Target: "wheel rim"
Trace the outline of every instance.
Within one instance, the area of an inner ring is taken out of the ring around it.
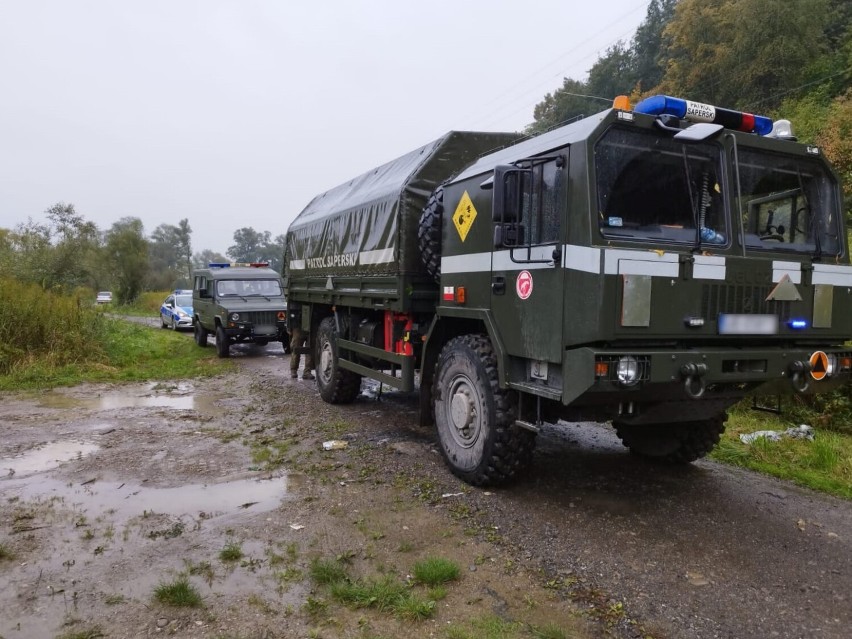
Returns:
[[[470,379],[464,375],[457,375],[451,381],[447,394],[446,415],[450,434],[456,444],[463,448],[472,448],[479,439],[482,429],[482,417],[483,413],[482,400]]]
[[[330,341],[325,341],[322,345],[319,361],[319,367],[317,370],[318,375],[323,383],[329,383],[332,377],[333,353]]]

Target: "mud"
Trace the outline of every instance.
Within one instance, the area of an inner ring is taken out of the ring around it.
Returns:
[[[95,628],[108,637],[190,636],[207,637],[487,637],[475,620],[486,618],[519,624],[505,637],[536,637],[532,629],[559,628],[565,637],[686,638],[847,637],[852,626],[852,504],[706,460],[685,468],[658,468],[629,456],[608,426],[563,423],[540,434],[533,467],[521,481],[502,489],[482,490],[463,485],[445,469],[431,432],[418,429],[417,396],[365,383],[362,395],[349,407],[323,404],[313,383],[290,379],[287,357],[279,349],[234,346],[238,370],[227,377],[152,385],[85,386],[38,395],[4,394],[0,408],[0,541],[7,557],[0,559],[0,637],[48,637]],[[354,577],[389,575],[410,583],[413,563],[429,555],[450,558],[463,568],[461,576],[436,603],[434,616],[424,621],[401,620],[390,612],[344,607],[308,576],[312,559],[341,560]],[[204,597],[200,608],[173,608],[154,600],[153,589],[184,574]],[[220,551],[236,544],[243,552],[239,561],[223,561]],[[347,446],[325,452],[322,443],[333,439]]]

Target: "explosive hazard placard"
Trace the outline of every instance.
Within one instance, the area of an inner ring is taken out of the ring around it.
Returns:
[[[463,243],[477,215],[477,212],[467,191],[465,191],[462,196],[456,209],[452,217],[455,227]]]

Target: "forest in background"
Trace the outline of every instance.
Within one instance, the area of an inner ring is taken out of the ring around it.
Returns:
[[[607,49],[590,68],[586,80],[564,78],[562,86],[544,96],[536,106],[527,134],[538,134],[582,116],[608,108],[616,95],[629,95],[633,104],[648,95],[662,93],[791,121],[800,140],[820,146],[843,180],[847,219],[852,211],[852,3],[847,0],[650,0],[645,17],[630,42],[618,42]],[[77,212],[73,204],[60,202],[45,210],[46,222],[28,221],[10,229],[0,229],[0,272],[19,280],[34,283],[46,290],[112,290],[122,304],[131,302],[144,290],[166,290],[188,286],[192,267],[212,261],[264,261],[280,271],[285,236],[245,227],[236,230],[225,257],[208,249],[193,250],[190,223],[184,218],[175,225],[161,224],[148,235],[140,218],[122,217],[108,229],[101,229]]]

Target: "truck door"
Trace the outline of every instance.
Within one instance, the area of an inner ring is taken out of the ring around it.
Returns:
[[[525,380],[548,380],[548,364],[561,364],[563,347],[563,299],[564,271],[561,267],[561,239],[566,225],[568,156],[567,149],[560,155],[524,160],[512,166],[497,167],[495,171],[493,219],[495,228],[491,267],[491,310],[500,336],[509,355],[527,359]]]

